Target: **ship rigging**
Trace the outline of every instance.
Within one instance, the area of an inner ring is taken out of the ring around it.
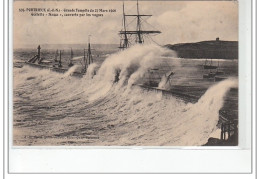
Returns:
[[[159,34],[162,32],[155,30],[143,30],[143,28],[142,23],[146,22],[147,23],[145,19],[143,18],[147,17],[151,17],[153,15],[141,14],[140,13],[139,8],[139,4],[138,0],[137,1],[137,14],[125,14],[125,10],[124,3],[123,1],[123,28],[119,33],[121,39],[120,40],[120,44],[119,48],[124,50],[124,49],[128,48],[131,44],[131,39],[133,35],[135,38],[134,44],[143,44],[144,42],[144,36],[146,35],[148,36],[152,34]],[[135,17],[136,19],[136,30],[128,30],[127,28],[129,24],[126,24],[127,17]]]
[[[92,35],[89,35],[88,40],[88,44],[87,55],[87,59],[86,56],[86,49],[84,49],[83,63],[82,66],[83,66],[82,73],[86,73],[88,65],[91,65],[89,64],[93,63],[93,59],[91,49],[90,40],[90,36]]]

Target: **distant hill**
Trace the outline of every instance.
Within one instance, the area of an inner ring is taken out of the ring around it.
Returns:
[[[177,52],[179,58],[197,58],[218,59],[238,59],[238,41],[223,41],[218,39],[220,38],[216,38],[216,40],[210,41],[205,41],[193,43],[184,43],[172,45],[171,44],[165,45],[168,48]]]

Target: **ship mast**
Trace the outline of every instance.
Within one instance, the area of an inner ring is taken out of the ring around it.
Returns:
[[[69,66],[73,66],[72,60],[73,58],[73,52],[71,47],[71,56],[69,62]]]
[[[127,48],[128,46],[128,40],[126,32],[126,21],[124,7],[124,1],[123,3],[123,18],[124,32],[125,32],[124,35],[124,41],[123,48]]]
[[[58,67],[62,67],[61,57],[61,53],[62,53],[60,49],[59,57],[60,56],[58,64]]]
[[[90,36],[89,34],[88,39],[88,51],[87,55],[88,63],[89,64],[93,63],[93,60],[91,52],[90,39],[91,34]]]
[[[119,31],[119,34],[123,36],[123,47],[120,43],[120,47],[118,48],[128,48],[129,46],[129,40],[127,35],[135,35],[136,37],[136,43],[143,44],[144,42],[144,40],[143,35],[156,34],[162,33],[160,31],[150,30],[142,30],[142,17],[150,17],[153,15],[140,14],[139,8],[139,4],[138,0],[137,1],[137,14],[130,15],[126,15],[125,13],[124,4],[123,2],[123,30]],[[126,29],[126,17],[132,17],[130,16],[138,18],[137,19],[137,23],[136,30],[131,31]]]
[[[72,61],[73,57],[73,52],[71,47],[71,58],[70,58]]]
[[[136,40],[137,43],[142,44],[143,42],[143,40],[141,34],[141,23],[139,11],[139,5],[138,0],[137,1],[137,36],[138,38]]]
[[[57,48],[55,55],[54,61],[57,62],[58,60],[57,59],[59,55],[59,52]]]
[[[83,71],[85,74],[87,67],[87,63],[86,59],[85,52],[86,49],[84,47],[84,51],[83,64]]]
[[[124,6],[124,0],[123,3],[123,27],[122,34],[119,34],[123,36],[122,40],[120,42],[120,47],[118,48],[124,49],[129,47],[128,37],[126,31],[126,18]],[[123,40],[123,44],[122,42]]]
[[[86,54],[86,49],[84,48],[83,64],[82,67],[83,65],[83,70],[82,70],[84,74],[87,70],[87,66],[91,64],[92,62],[93,64],[93,59],[91,51],[90,38],[91,35],[89,35],[88,38],[88,45],[87,54],[87,59],[86,56],[85,52]]]

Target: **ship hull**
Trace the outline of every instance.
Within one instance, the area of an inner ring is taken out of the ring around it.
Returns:
[[[216,82],[226,80],[224,79],[228,79],[226,77],[216,76],[214,77],[216,78],[214,78]]]
[[[217,66],[205,65],[204,64],[204,69],[217,69],[218,67]]]

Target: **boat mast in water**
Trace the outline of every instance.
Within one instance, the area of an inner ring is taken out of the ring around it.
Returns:
[[[84,47],[84,50],[83,63],[82,67],[83,66],[82,72],[85,73],[87,68],[87,64],[85,52],[86,50]]]
[[[59,56],[60,54],[60,56],[58,64],[58,67],[62,67],[61,58],[61,49],[60,52]]]
[[[90,38],[91,35],[89,35],[88,40],[88,51],[87,55],[88,63],[89,64],[93,63],[93,60],[91,51]]]
[[[38,51],[37,55],[36,55],[32,58],[29,60],[27,61],[30,63],[35,63],[37,61],[39,65],[42,61],[40,49],[41,50],[40,44],[37,48],[37,53]]]
[[[71,47],[71,55],[68,66],[71,67],[69,66],[73,66],[72,60],[73,58],[73,52]]]
[[[125,14],[124,5],[124,1],[123,4],[123,32],[122,30],[123,36],[123,40],[122,38],[123,43],[122,45],[120,41],[120,47],[118,48],[123,48],[121,49],[128,48],[129,47],[128,36],[127,38],[126,27],[126,21]]]
[[[90,36],[92,35],[89,35],[88,40],[88,44],[87,55],[87,59],[86,57],[86,53],[85,55],[86,49],[84,49],[83,66],[82,64],[83,68],[83,70],[82,70],[84,74],[87,70],[87,66],[91,64],[92,62],[93,64],[93,59],[91,49],[90,40]]]
[[[55,62],[59,61],[57,59],[59,55],[59,50],[57,48],[55,55],[54,62]]]
[[[142,27],[142,22],[144,22],[146,21],[142,18],[145,17],[150,17],[153,15],[140,14],[139,8],[139,4],[138,0],[137,1],[137,14],[130,15],[126,15],[125,13],[124,4],[123,2],[123,30],[119,31],[119,33],[121,37],[121,41],[123,44],[121,43],[119,48],[124,49],[129,47],[129,40],[130,36],[134,35],[136,37],[135,39],[135,43],[142,44],[144,43],[144,35],[157,34],[161,33],[160,31],[152,30],[143,30]],[[134,17],[137,19],[136,26],[136,30],[127,30],[126,27],[126,17]]]

